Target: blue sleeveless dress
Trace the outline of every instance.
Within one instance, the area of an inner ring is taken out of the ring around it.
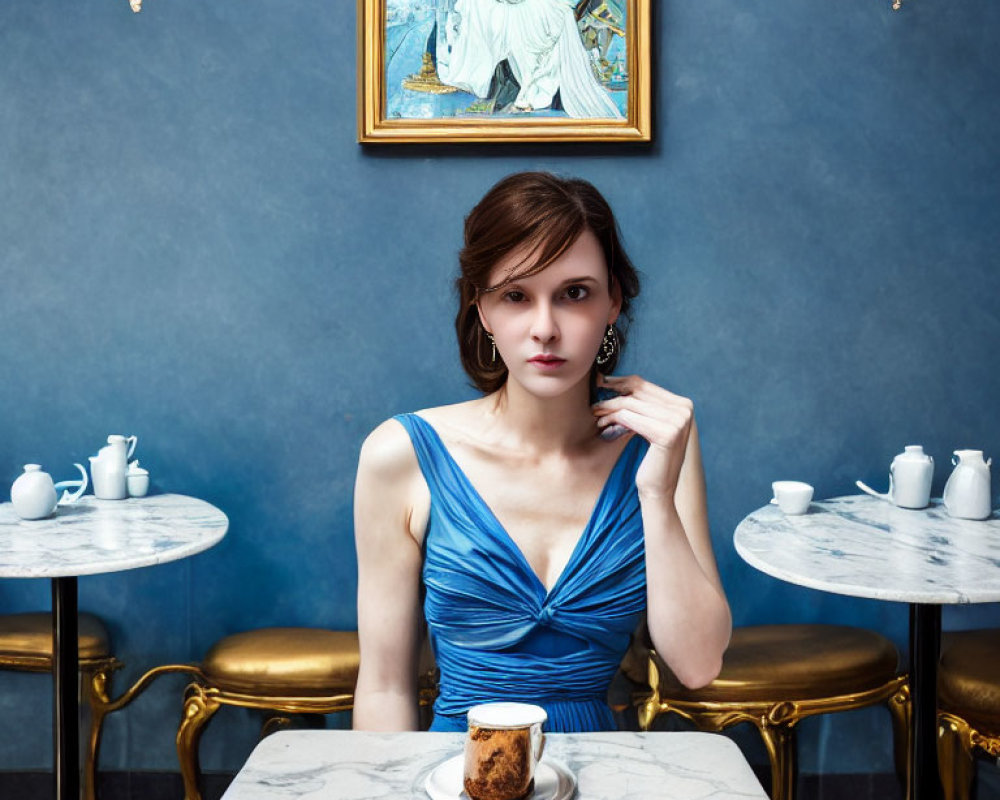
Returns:
[[[430,515],[423,546],[424,609],[430,640],[441,675],[432,731],[465,731],[467,710],[474,704],[499,700],[529,702],[543,706],[548,714],[547,730],[557,732],[614,730],[615,722],[606,700],[608,688],[646,605],[646,590],[643,528],[634,477],[648,444],[636,435],[629,441],[615,464],[566,567],[548,594],[516,545],[446,449],[433,427],[419,416],[411,414],[394,417],[407,429],[431,495]]]

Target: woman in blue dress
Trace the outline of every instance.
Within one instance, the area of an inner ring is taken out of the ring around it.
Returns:
[[[462,364],[483,397],[392,418],[370,433],[361,451],[355,493],[355,524],[359,571],[358,615],[361,657],[353,722],[358,729],[417,729],[417,661],[425,622],[441,677],[431,730],[464,730],[469,706],[500,699],[536,703],[547,709],[549,731],[612,730],[606,690],[644,614],[653,644],[681,682],[694,689],[715,679],[731,632],[731,617],[710,544],[702,463],[691,401],[638,376],[612,375],[625,340],[624,322],[639,288],[636,273],[622,246],[612,209],[592,184],[541,173],[519,173],[497,183],[468,215],[460,258],[458,336]]]

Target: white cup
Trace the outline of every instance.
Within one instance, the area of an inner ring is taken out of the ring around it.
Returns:
[[[813,495],[814,489],[810,484],[798,481],[776,481],[771,484],[774,497],[771,502],[777,504],[784,513],[790,515],[800,515],[807,512]]]
[[[464,794],[473,800],[517,800],[531,795],[535,770],[544,748],[545,738],[541,728],[547,719],[547,712],[540,706],[513,702],[494,702],[474,706],[467,712],[468,732],[466,739],[463,778]]]

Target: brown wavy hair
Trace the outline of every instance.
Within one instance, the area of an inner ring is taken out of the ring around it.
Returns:
[[[582,179],[562,178],[546,172],[523,172],[508,176],[493,186],[467,216],[464,228],[464,244],[459,254],[460,274],[456,281],[460,306],[455,322],[462,365],[476,387],[484,393],[495,392],[506,382],[508,371],[500,358],[493,362],[492,347],[479,318],[477,301],[482,293],[494,291],[514,280],[538,273],[562,255],[588,228],[598,239],[608,268],[609,288],[618,288],[621,294],[621,313],[616,325],[619,349],[606,364],[594,366],[602,373],[609,374],[615,369],[626,339],[626,332],[620,320],[630,321],[630,303],[639,293],[639,277],[622,244],[617,222],[608,202],[592,184]],[[489,285],[490,272],[508,255],[521,247],[529,254],[496,285]]]

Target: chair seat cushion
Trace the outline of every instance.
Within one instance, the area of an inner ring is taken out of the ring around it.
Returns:
[[[661,665],[660,695],[665,699],[686,700],[697,702],[760,702],[801,701],[862,692],[880,687],[896,675],[898,652],[891,641],[875,632],[853,627],[815,624],[783,624],[783,625],[735,627],[719,676],[708,686],[695,690],[684,687],[669,670]]]
[[[942,709],[959,715],[983,733],[1000,734],[1000,630],[981,629],[966,631],[945,633],[942,638],[942,652],[938,676],[939,705]]]
[[[358,637],[356,632],[308,628],[265,628],[227,636],[213,646],[201,664],[202,671],[210,683],[225,691],[262,696],[326,696],[354,692],[359,663]]]
[[[52,659],[52,615],[47,612],[30,612],[16,614],[0,615],[0,658]],[[103,622],[93,614],[79,613],[78,618],[78,646],[80,659],[95,659],[108,657],[110,652],[109,638]]]

